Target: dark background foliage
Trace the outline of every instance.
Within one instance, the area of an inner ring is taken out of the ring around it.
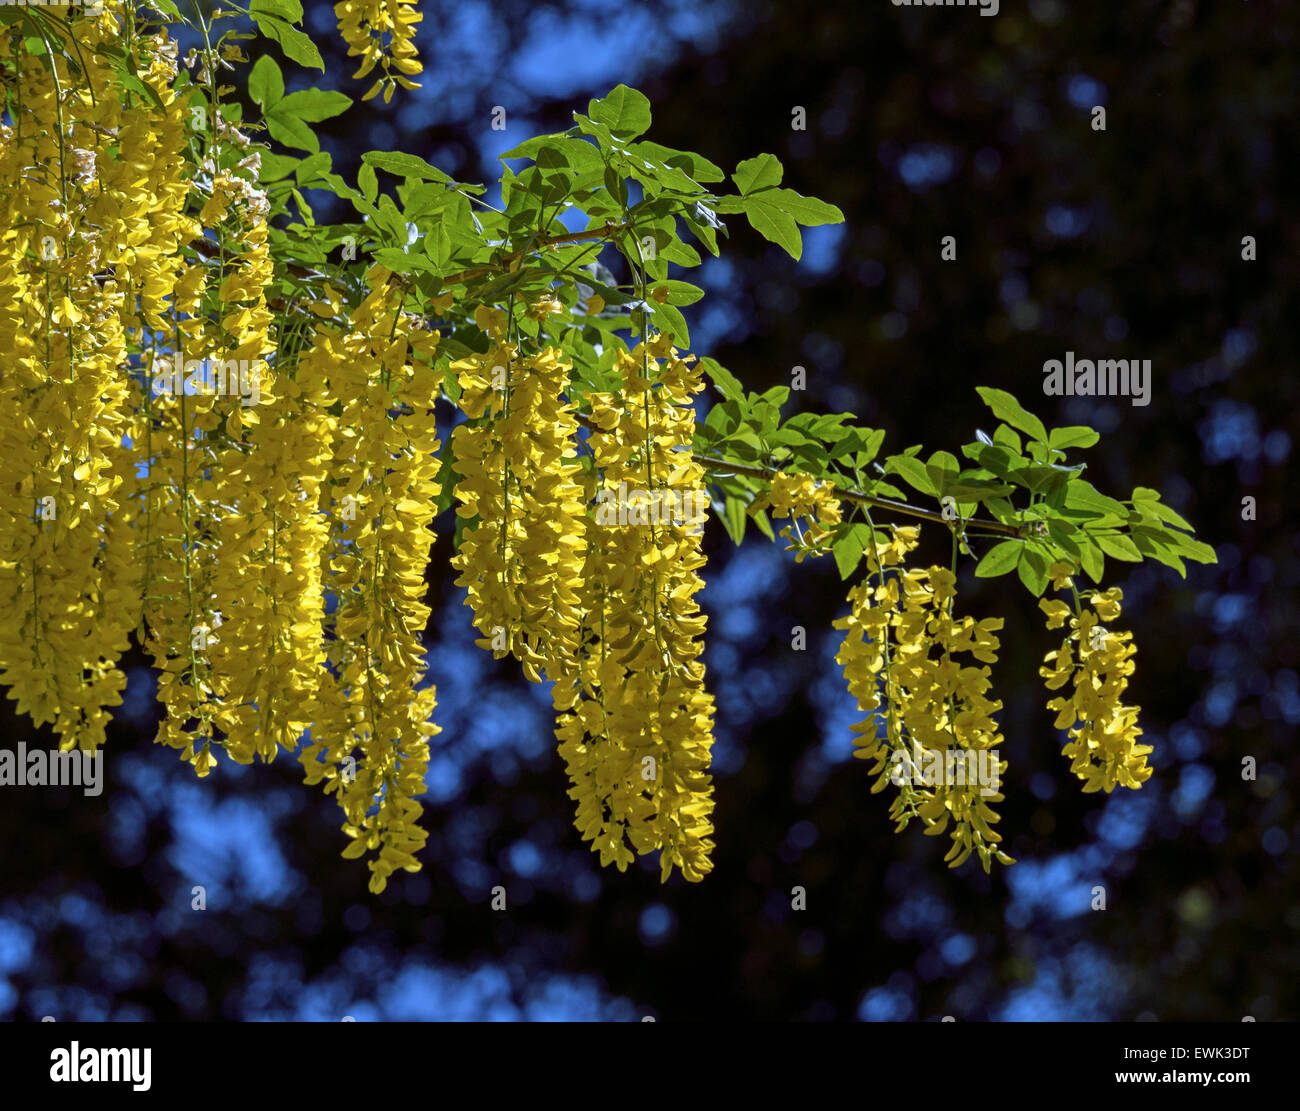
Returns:
[[[574,829],[545,694],[474,647],[468,612],[446,573],[448,516],[433,555],[429,665],[441,702],[428,800],[425,869],[370,897],[363,866],[343,860],[335,805],[303,785],[291,758],[243,770],[226,761],[202,783],[153,742],[153,684],[139,657],[107,751],[105,793],[9,788],[0,793],[0,1016],[27,1019],[491,1018],[1014,1019],[1296,1019],[1300,947],[1297,549],[1287,471],[1296,433],[1297,222],[1293,184],[1300,14],[1284,1],[1137,0],[1120,8],[1043,0],[1004,4],[995,19],[964,8],[897,8],[888,3],[623,3],[426,0],[419,44],[427,66],[424,90],[322,125],[322,142],[348,177],[365,149],[411,149],[462,178],[492,182],[496,155],[624,80],[649,94],[656,114],[651,138],[731,166],[763,150],[782,158],[788,185],[842,207],[844,226],[810,230],[798,265],[735,220],[722,256],[694,278],[709,294],[687,312],[698,353],[714,355],[755,390],[808,371],[800,409],[850,412],[887,431],[886,450],[955,448],[989,420],[973,387],[1008,388],[1051,423],[1092,423],[1104,436],[1088,457],[1090,480],[1112,496],[1153,485],[1217,548],[1217,567],[1107,566],[1140,650],[1133,688],[1157,772],[1141,791],[1083,796],[1067,770],[1036,667],[1056,638],[1015,578],[959,581],[963,612],[1007,618],[996,680],[1009,760],[1001,828],[1018,863],[987,878],[973,862],[954,873],[941,864],[946,838],[894,833],[864,764],[849,758],[853,709],[834,658],[845,589],[829,560],[799,564],[754,534],[739,550],[712,524],[707,536],[710,684],[718,699],[716,870],[700,885],[660,884],[654,866],[602,872]],[[1041,365],[1065,353],[1153,361],[1152,402],[1041,396]],[[308,3],[308,26],[328,59],[324,84],[355,92],[327,3]],[[3,704],[2,743],[49,743]],[[931,529],[926,555],[946,556],[947,536]],[[957,237],[957,261],[939,261],[942,236]],[[1258,261],[1241,260],[1241,236],[1257,237]],[[505,885],[509,909],[491,911],[489,891]],[[207,887],[207,911],[190,910],[194,884]],[[495,105],[507,108],[507,131],[489,129]],[[794,626],[808,630],[807,651],[790,649]],[[1107,131],[1090,127],[1095,105],[1107,109]],[[791,910],[793,887],[807,890],[807,910]],[[1243,497],[1255,498],[1258,519],[1242,520]]]

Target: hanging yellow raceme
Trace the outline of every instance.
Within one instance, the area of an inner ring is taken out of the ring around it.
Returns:
[[[127,424],[124,440],[112,450],[115,480],[121,483],[118,508],[107,521],[108,568],[129,584],[129,598],[119,609],[145,643],[145,610],[153,605],[160,544],[174,513],[173,488],[163,486],[155,467],[155,450],[165,439],[155,413],[154,378],[164,376],[163,338],[173,333],[170,302],[183,276],[191,271],[180,249],[202,234],[202,224],[187,211],[194,188],[187,156],[191,133],[185,107],[174,87],[178,72],[177,48],[164,27],[147,34],[136,33],[140,79],[152,96],[125,89],[119,105],[106,99],[107,88],[96,95],[110,105],[97,136],[102,144],[116,139],[118,157],[97,159],[106,186],[95,206],[95,220],[105,229],[121,224],[122,232],[104,236],[117,249],[105,259],[125,293],[120,311],[134,368],[124,405]],[[196,269],[190,281],[203,277]]]
[[[270,761],[280,748],[293,751],[305,726],[303,685],[308,706],[314,694],[313,678],[323,662],[319,626],[319,564],[313,557],[311,523],[303,530],[307,548],[295,551],[286,546],[299,537],[298,518],[312,515],[299,498],[295,480],[303,468],[310,484],[320,482],[329,441],[311,411],[305,414],[280,377],[281,362],[292,363],[282,335],[275,335],[265,292],[274,275],[268,247],[267,198],[247,177],[219,172],[204,210],[223,246],[208,283],[218,285],[210,312],[221,326],[205,333],[209,346],[187,350],[186,355],[203,361],[214,395],[211,419],[204,427],[204,439],[211,444],[213,497],[209,507],[209,527],[218,556],[211,569],[205,654],[211,666],[215,725],[225,736],[223,747],[236,762]],[[289,646],[303,649],[296,666],[289,665]],[[266,360],[274,352],[275,374]],[[306,627],[317,617],[316,633]]]
[[[587,517],[576,452],[577,422],[567,395],[570,368],[553,348],[522,356],[505,338],[505,312],[480,306],[475,316],[491,342],[486,353],[452,363],[460,390],[459,407],[474,423],[459,424],[452,433],[452,449],[460,478],[456,486],[457,515],[468,521],[452,563],[483,638],[477,642],[500,658],[513,653],[532,682],[567,674],[576,656],[581,623],[580,592],[585,550]]]
[[[604,863],[624,869],[636,855],[659,850],[662,880],[677,866],[688,881],[699,881],[711,869],[713,790],[708,770],[712,741],[713,697],[704,689],[704,667],[699,658],[705,621],[695,597],[703,583],[698,573],[705,561],[698,545],[707,503],[701,465],[691,455],[695,419],[690,400],[702,387],[701,374],[660,335],[616,356],[623,389],[617,394],[591,394],[593,432],[588,440],[599,476],[584,579],[587,584],[586,642],[565,691],[556,693],[557,706],[574,699],[557,724],[557,735],[578,805],[577,826]]]
[[[860,710],[872,715],[854,726],[856,757],[875,760],[873,794],[892,782],[899,790],[890,811],[898,833],[915,817],[924,822],[926,835],[941,835],[953,821],[952,845],[944,860],[956,868],[975,851],[987,873],[994,859],[1007,865],[1015,862],[997,847],[1002,837],[991,827],[999,820],[989,804],[1001,801],[1000,782],[1006,766],[995,749],[1003,741],[992,715],[1002,704],[985,697],[990,685],[990,667],[963,666],[955,654],[966,651],[984,665],[995,663],[1001,619],[954,618],[955,575],[947,568],[905,569],[905,555],[916,546],[919,530],[898,528],[890,542],[867,551],[868,577],[850,591],[851,614],[834,624],[847,633],[838,656]],[[882,694],[885,701],[884,738],[880,737]]]
[[[5,501],[0,558],[0,680],[37,724],[52,722],[61,747],[94,750],[102,743],[111,705],[119,704],[125,677],[117,665],[137,609],[124,551],[107,543],[123,480],[115,465],[128,421],[130,387],[118,367],[127,360],[122,314],[133,291],[129,272],[114,272],[125,250],[149,233],[139,210],[128,152],[110,150],[109,130],[122,114],[119,92],[95,47],[118,34],[116,19],[107,12],[73,25],[92,60],[76,78],[65,59],[42,60],[19,50],[12,126],[0,131],[0,193],[4,202],[7,296],[1,339],[0,383],[12,421],[4,432]]]
[[[906,752],[899,701],[889,665],[891,649],[891,629],[899,623],[900,583],[899,574],[889,575],[887,569],[899,569],[907,554],[919,544],[919,529],[913,526],[894,527],[890,541],[882,546],[877,539],[864,555],[868,574],[849,591],[850,614],[833,622],[833,627],[847,632],[836,659],[844,670],[850,692],[862,712],[871,716],[853,726],[855,757],[877,761],[871,772],[877,776],[871,793],[882,792],[889,781],[889,763],[894,752]],[[915,796],[910,781],[899,782],[899,797],[891,814],[897,821],[901,813],[915,811]],[[880,722],[875,715],[883,704],[885,708],[885,739],[879,737]]]
[[[774,518],[789,518],[792,523],[781,530],[780,535],[790,541],[785,550],[795,552],[796,563],[808,556],[819,556],[830,552],[834,529],[842,520],[842,505],[831,484],[818,481],[805,474],[780,471],[772,476],[768,490],[753,501],[747,509],[751,517],[767,509]]]
[[[342,404],[327,488],[332,529],[325,547],[325,588],[334,597],[334,611],[328,619],[327,676],[322,680],[309,746],[301,754],[309,783],[326,780],[326,791],[337,792],[345,815],[343,830],[353,841],[342,854],[350,859],[378,850],[369,863],[371,892],[382,892],[394,870],[419,871],[416,855],[428,837],[419,822],[430,738],[440,731],[431,719],[437,701],[433,685],[426,685],[422,634],[428,619],[424,578],[438,493],[438,439],[433,409],[438,387],[430,365],[439,336],[421,329],[401,311],[402,291],[387,269],[376,264],[366,275],[370,291],[353,314],[346,334],[322,325],[316,342],[326,356],[329,395]]]
[[[149,529],[158,526],[158,542],[151,552],[151,586],[145,612],[149,648],[161,672],[158,696],[166,708],[157,741],[178,749],[201,777],[215,765],[214,744],[244,763],[257,751],[268,759],[277,748],[274,734],[256,735],[254,710],[266,711],[266,632],[272,601],[267,590],[263,545],[269,526],[261,484],[279,460],[250,461],[249,432],[258,425],[258,408],[277,400],[266,356],[275,349],[265,291],[273,276],[267,238],[267,200],[247,175],[225,171],[215,174],[198,218],[220,248],[182,272],[173,286],[169,344],[151,352],[153,434],[148,493]]]
[[[380,266],[333,281],[299,264],[276,268],[270,212],[259,150],[222,109],[210,51],[196,50],[197,73],[181,75],[175,42],[114,3],[102,12],[68,16],[77,64],[11,28],[0,39],[7,109],[0,131],[0,684],[36,724],[50,724],[62,748],[97,749],[125,683],[118,661],[133,631],[158,670],[159,738],[206,776],[221,748],[241,764],[294,750],[307,779],[338,799],[351,859],[369,855],[370,890],[381,893],[395,870],[417,871],[426,835],[419,822],[437,696],[425,673],[425,576],[439,494],[437,336],[413,313],[425,288]],[[507,308],[475,307],[487,350],[449,365],[463,420],[450,436],[461,539],[452,562],[486,649],[517,658],[530,681],[549,680],[578,831],[604,863],[621,869],[655,851],[663,882],[677,869],[692,883],[711,871],[713,699],[704,686],[701,531],[708,503],[705,469],[692,453],[701,372],[661,334],[627,349],[608,332],[599,371],[610,392],[587,392],[562,350],[519,337],[537,331],[514,313],[516,292]],[[908,568],[919,529],[874,532],[837,657],[865,720],[854,726],[856,756],[873,761],[873,793],[897,786],[890,813],[899,831],[916,817],[931,836],[951,832],[948,864],[1010,862],[994,829],[1004,763],[990,686],[1002,622],[955,616],[956,575],[945,567]],[[1073,771],[1089,792],[1139,786],[1151,775],[1134,708],[1121,701],[1134,669],[1132,635],[1107,628],[1121,615],[1119,590],[1041,602],[1050,628],[1070,628],[1043,668]],[[416,87],[415,0],[343,0],[334,10],[369,97]],[[835,485],[797,472],[776,472],[748,512],[790,521],[780,531],[798,560],[831,552],[844,507]],[[534,321],[565,310],[549,291],[526,309]],[[1053,587],[1073,590],[1068,564],[1052,566]],[[457,275],[471,290],[490,266]],[[222,59],[242,60],[238,46],[225,42]],[[505,259],[521,266],[535,242]]]
[[[151,449],[145,496],[148,520],[149,591],[144,604],[145,647],[159,673],[157,699],[166,709],[155,740],[178,750],[202,777],[214,766],[215,717],[218,709],[213,682],[210,637],[219,636],[221,615],[212,604],[212,581],[220,555],[213,539],[214,518],[220,513],[214,441],[205,434],[223,425],[213,393],[193,392],[184,371],[185,352],[211,350],[218,341],[213,328],[200,313],[206,267],[196,263],[183,274],[174,293],[171,341],[166,351],[151,351],[145,365],[153,391]]]
[[[348,57],[360,57],[361,63],[353,78],[362,78],[379,66],[381,73],[361,99],[370,99],[382,89],[384,103],[390,102],[397,84],[408,90],[422,87],[409,77],[422,72],[414,39],[417,24],[423,19],[415,0],[344,0],[334,6],[339,32],[349,47]]]
[[[1055,728],[1068,730],[1069,741],[1062,751],[1071,759],[1071,771],[1083,781],[1083,792],[1112,792],[1117,785],[1137,789],[1153,774],[1146,759],[1153,746],[1137,743],[1142,731],[1136,724],[1140,707],[1124,705],[1121,698],[1135,669],[1133,661],[1136,652],[1131,633],[1110,630],[1103,625],[1119,618],[1122,594],[1118,587],[1103,591],[1090,591],[1076,597],[1076,615],[1072,617],[1069,605],[1058,600],[1042,599],[1040,607],[1048,617],[1048,629],[1061,628],[1069,618],[1069,632],[1058,650],[1048,653],[1040,671],[1050,691],[1072,684],[1070,696],[1050,699],[1048,708],[1057,712]],[[1070,564],[1058,563],[1050,568],[1053,588],[1073,590]]]

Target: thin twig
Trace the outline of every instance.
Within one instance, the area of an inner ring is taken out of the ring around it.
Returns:
[[[855,489],[845,489],[834,485],[834,496],[849,502],[869,507],[876,507],[951,527],[952,522],[944,518],[941,514],[892,499],[876,497]],[[777,469],[740,463],[720,458],[697,454],[693,457],[704,469],[718,477],[725,477],[726,473],[743,475],[769,481],[779,473]],[[1023,538],[1021,528],[994,521],[970,519],[966,523],[966,532],[978,528],[981,532],[1015,538]],[[590,430],[600,431],[584,414],[578,414],[578,421]]]
[[[503,255],[495,264],[470,269],[442,277],[444,287],[466,281],[505,269],[509,269],[510,265],[532,251],[572,243],[594,240],[608,239],[616,232],[622,229],[623,225],[610,220],[602,227],[556,236],[540,238],[530,246]]]

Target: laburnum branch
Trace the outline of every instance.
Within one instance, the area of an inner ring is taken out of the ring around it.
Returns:
[[[448,275],[442,279],[442,285],[449,286],[491,274],[509,270],[514,263],[533,251],[571,243],[609,239],[625,226],[617,221],[607,221],[602,227],[541,238],[524,247],[503,255],[495,262]],[[836,496],[850,503],[884,510],[951,527],[953,522],[941,514],[894,499],[877,497],[856,489],[836,486]],[[723,478],[727,473],[747,476],[769,481],[778,473],[777,469],[732,461],[723,458],[701,455],[695,457],[707,472]],[[968,519],[962,524],[962,530],[972,535],[984,534],[1021,538],[1025,533],[1021,527],[988,520]],[[212,258],[217,252],[216,246],[206,239],[197,239],[191,245],[200,253]],[[290,272],[302,271],[296,276],[316,278],[328,277],[318,272],[302,270],[291,265]],[[580,414],[578,420],[588,428],[594,427]]]
[[[958,522],[945,518],[941,514],[892,499],[873,496],[856,489],[834,486],[835,497],[854,504],[883,509],[951,527]],[[698,454],[695,458],[705,470],[715,474],[726,472],[745,475],[770,481],[778,473],[775,469],[738,463],[729,460]],[[961,529],[969,533],[984,532],[1016,538],[1022,537],[1025,533],[1019,527],[986,520],[966,519]]]
[[[873,496],[856,489],[833,486],[836,497],[854,504],[878,508],[951,527],[956,523],[935,512],[892,499]],[[695,455],[695,459],[706,471],[717,477],[725,477],[729,474],[738,474],[770,481],[779,473],[778,469],[742,463],[711,455]],[[1019,538],[1026,534],[1022,528],[989,520],[967,519],[961,525],[962,531],[972,535],[983,533]],[[578,422],[591,431],[596,427],[590,419],[583,414],[577,414]]]
[[[624,225],[614,221],[608,221],[601,227],[554,236],[541,237],[527,246],[503,255],[496,263],[469,269],[443,277],[442,284],[447,287],[503,270],[509,270],[514,263],[532,251],[578,242],[610,239],[619,231],[624,229]]]
[[[572,243],[610,239],[626,226],[618,222],[608,220],[603,226],[565,234],[538,238],[527,246],[504,254],[495,262],[453,273],[440,279],[444,288],[511,269],[515,263],[531,252]],[[290,263],[285,266],[286,272],[299,279],[329,281],[331,275]],[[205,258],[212,259],[220,254],[219,246],[205,237],[192,240],[189,246]],[[283,301],[277,298],[266,302],[273,311],[280,311],[286,307]],[[405,275],[393,275],[397,280],[406,283]]]

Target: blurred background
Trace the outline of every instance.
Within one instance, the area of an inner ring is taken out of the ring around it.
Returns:
[[[1107,564],[1140,652],[1129,699],[1139,704],[1156,774],[1140,791],[1083,797],[1069,772],[1036,669],[1057,638],[1015,578],[959,581],[963,612],[1007,618],[993,692],[1005,702],[1003,835],[1017,864],[986,877],[974,861],[954,873],[941,863],[948,839],[891,833],[888,795],[871,796],[868,765],[850,758],[855,709],[834,659],[846,591],[830,559],[800,564],[756,534],[736,549],[715,523],[707,531],[708,680],[718,702],[715,869],[701,885],[660,884],[653,859],[622,874],[602,870],[575,830],[546,694],[474,647],[468,609],[446,573],[448,514],[433,554],[428,659],[441,725],[428,775],[426,867],[369,896],[366,868],[342,859],[337,806],[301,783],[296,761],[242,768],[225,761],[202,783],[153,740],[155,683],[137,655],[107,752],[105,790],[7,788],[0,792],[0,1017],[11,1019],[458,1019],[1061,1020],[1295,1019],[1300,1006],[1299,561],[1288,472],[1296,442],[1300,234],[1295,183],[1300,11],[1283,0],[1135,0],[1116,10],[1055,0],[1005,1],[995,19],[971,9],[703,0],[423,0],[424,89],[360,107],[319,129],[338,170],[351,180],[364,150],[410,149],[464,180],[494,181],[497,154],[535,133],[568,127],[571,112],[621,81],[647,92],[656,114],[650,137],[725,166],[767,150],[785,163],[787,185],[842,207],[843,226],[809,229],[798,265],[734,218],[722,257],[688,278],[708,291],[687,313],[695,346],[760,391],[807,369],[800,409],[849,412],[888,433],[884,450],[956,448],[989,420],[974,386],[1008,388],[1049,423],[1091,423],[1104,437],[1086,456],[1092,482],[1111,496],[1155,486],[1219,553],[1216,567]],[[1083,356],[1152,360],[1152,401],[1041,397],[1041,364],[1069,350]],[[326,57],[328,76],[289,81],[362,92],[336,35],[331,5],[307,0],[307,25]],[[0,745],[50,743],[2,703]],[[947,556],[947,535],[936,529],[922,555]],[[939,261],[944,235],[957,237],[958,261]],[[790,649],[793,626],[808,629],[807,651]],[[490,909],[493,886],[507,888],[508,910]],[[190,910],[193,885],[206,887],[207,910]],[[1258,260],[1242,261],[1242,236],[1256,237]],[[507,130],[490,129],[493,107],[507,108]]]

